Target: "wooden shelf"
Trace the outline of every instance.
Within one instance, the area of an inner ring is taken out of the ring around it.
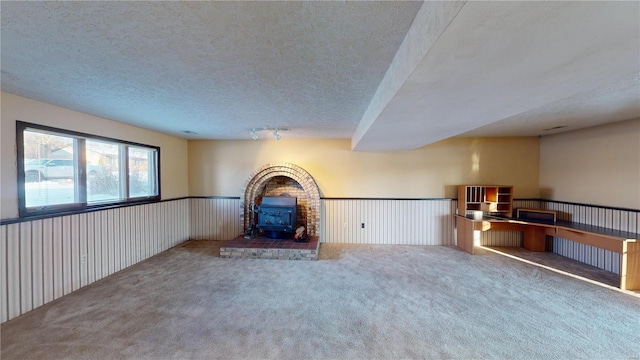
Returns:
[[[486,187],[485,190],[485,194],[486,194],[484,202],[498,202],[498,189],[495,187]]]
[[[468,211],[476,211],[483,210],[486,212],[499,214],[503,216],[512,217],[513,203],[512,186],[497,186],[475,185],[461,185],[458,189],[458,214],[465,216]]]

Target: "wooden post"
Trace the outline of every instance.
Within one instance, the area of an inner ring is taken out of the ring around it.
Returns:
[[[523,247],[528,250],[536,252],[544,252],[549,250],[546,247],[546,241],[545,228],[538,226],[525,226],[524,228]]]
[[[621,276],[620,288],[624,290],[640,290],[640,242],[637,241],[633,242],[625,241],[623,247],[621,261],[620,278]]]

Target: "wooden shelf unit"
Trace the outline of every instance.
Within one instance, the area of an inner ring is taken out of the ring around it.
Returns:
[[[481,211],[499,214],[504,216],[511,217],[513,210],[513,186],[496,186],[474,185],[462,185],[458,187],[458,214],[465,216],[468,211]]]

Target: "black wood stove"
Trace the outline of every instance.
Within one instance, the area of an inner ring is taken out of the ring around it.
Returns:
[[[289,197],[281,196],[279,197],[262,197],[262,203],[258,211],[258,221],[257,228],[264,232],[265,236],[270,238],[279,239],[290,238],[295,230],[297,201],[297,197]]]

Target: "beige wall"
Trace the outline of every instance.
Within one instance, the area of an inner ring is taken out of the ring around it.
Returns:
[[[544,137],[540,141],[540,180],[541,196],[547,199],[627,208],[640,209],[640,119],[627,121]]]
[[[243,185],[257,168],[269,163],[278,162],[292,163],[302,167],[313,176],[325,197],[404,198],[426,198],[457,197],[455,186],[462,184],[498,184],[514,185],[515,197],[538,197],[539,151],[538,138],[452,138],[413,151],[369,153],[351,151],[349,139],[329,140],[308,139],[304,140],[289,140],[189,141],[189,187],[191,196],[240,196]]]
[[[167,199],[188,196],[187,160],[188,152],[187,140],[127,125],[117,122],[101,118],[2,92],[0,100],[1,107],[0,146],[1,153],[0,168],[0,177],[1,181],[0,192],[1,199],[0,218],[5,219],[18,217],[16,160],[15,155],[15,124],[17,120],[108,137],[161,147],[161,193],[163,199]]]

